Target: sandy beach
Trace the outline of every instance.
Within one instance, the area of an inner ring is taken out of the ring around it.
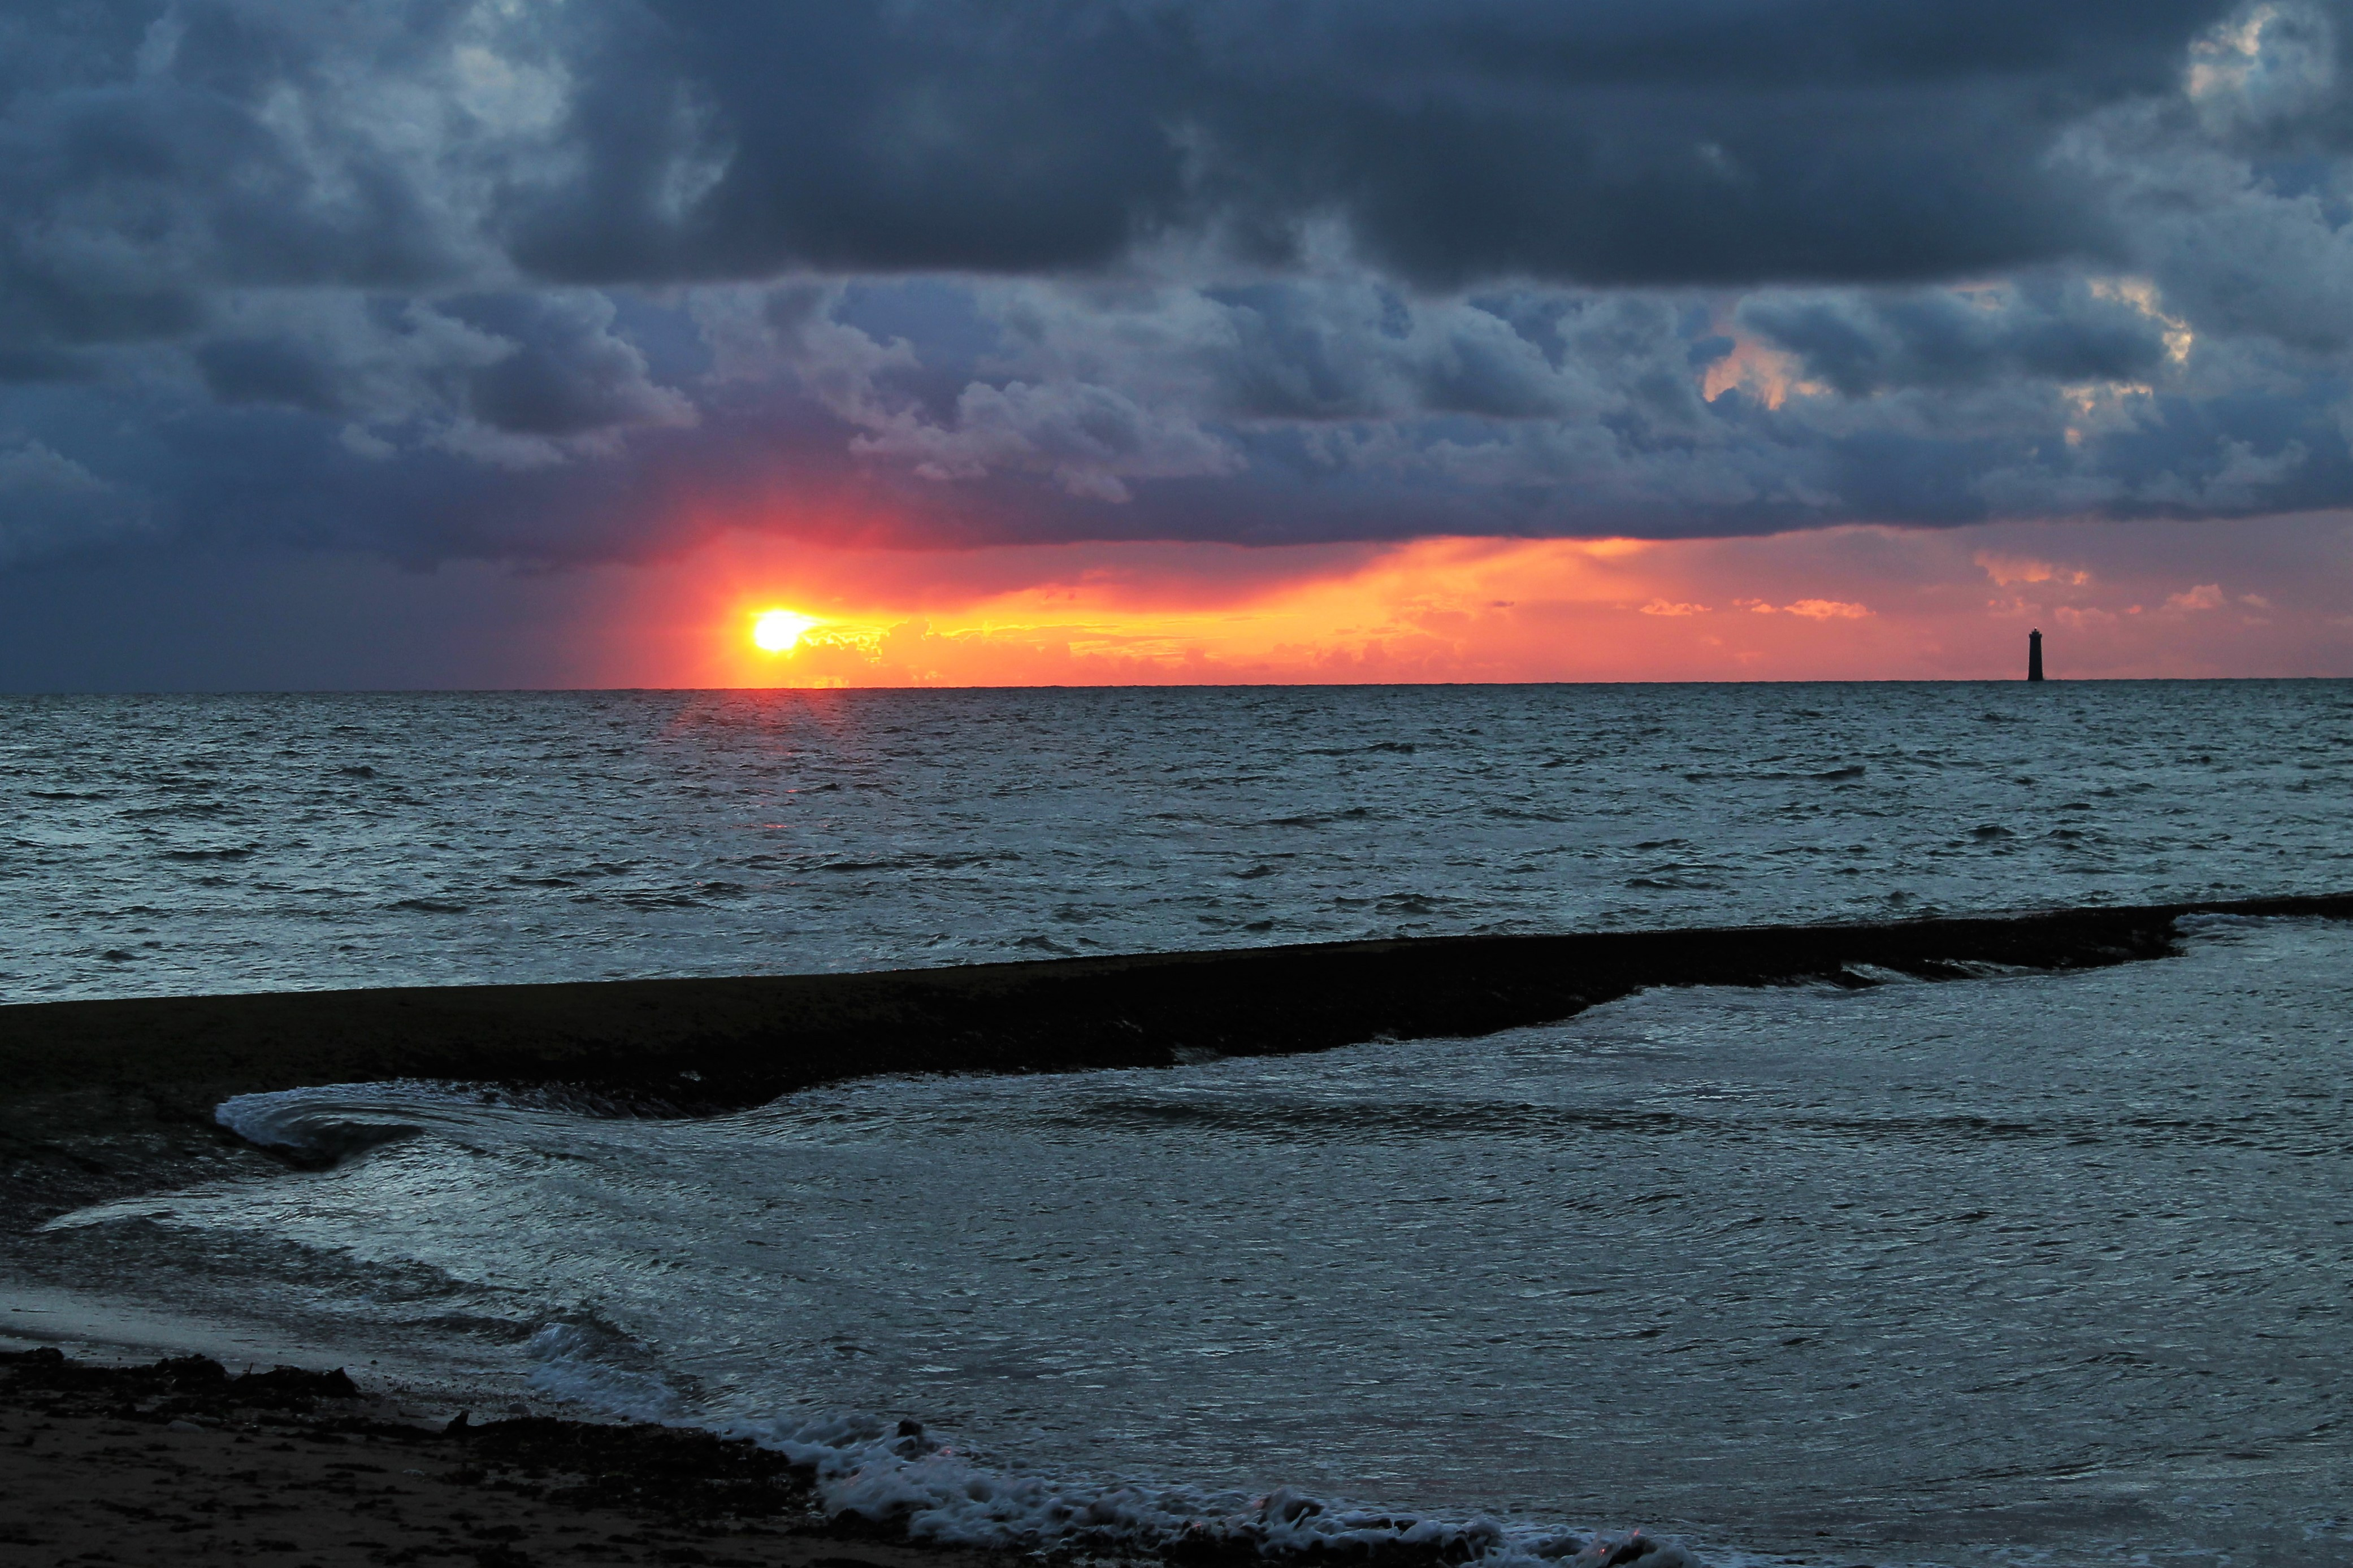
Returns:
[[[422,1409],[387,1390],[355,1384],[341,1373],[278,1369],[235,1376],[200,1357],[135,1367],[94,1366],[48,1352],[0,1355],[0,1564],[276,1563],[298,1565],[447,1563],[473,1565],[676,1563],[978,1568],[995,1560],[983,1553],[909,1547],[877,1528],[829,1523],[815,1512],[807,1481],[776,1454],[692,1431],[526,1417],[487,1421]]]

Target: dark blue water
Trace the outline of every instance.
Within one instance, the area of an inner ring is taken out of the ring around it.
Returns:
[[[1833,919],[2353,887],[2353,682],[2268,682],[162,697],[0,700],[0,1000],[375,984],[812,971],[1389,935]]]

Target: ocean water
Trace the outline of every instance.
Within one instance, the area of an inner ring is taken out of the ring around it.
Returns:
[[[596,1119],[548,1096],[435,1085],[322,1086],[228,1102],[222,1121],[261,1143],[373,1145],[331,1170],[131,1198],[60,1217],[16,1255],[27,1286],[69,1286],[133,1314],[415,1368],[608,1411],[752,1433],[819,1463],[839,1506],[902,1509],[939,1537],[1019,1544],[1091,1531],[1153,1540],[1199,1520],[1271,1540],[1443,1538],[1504,1558],[1641,1525],[1715,1564],[2285,1565],[2352,1563],[2353,925],[2206,920],[2176,958],[2094,972],[1870,987],[1651,991],[1538,1029],[1145,1071],[864,1081],[692,1122]],[[15,702],[1,756],[0,980],[6,999],[355,984],[810,970],[1375,935],[1825,919],[2353,889],[2353,685],[2302,682],[2127,685],[119,699]]]
[[[2353,885],[2353,682],[2296,681],[974,691],[338,695],[0,699],[0,1001],[384,984],[821,971],[1394,935],[1831,919],[2342,889]]]
[[[1326,1055],[1048,1077],[870,1080],[703,1121],[637,1123],[417,1085],[323,1088],[230,1101],[221,1116],[254,1139],[290,1146],[371,1127],[380,1145],[332,1171],[112,1203],[53,1224],[54,1260],[198,1314],[272,1318],[292,1335],[388,1353],[434,1343],[526,1385],[617,1413],[754,1432],[828,1462],[839,1505],[903,1503],[944,1538],[1007,1542],[1088,1509],[1142,1529],[1249,1513],[1271,1489],[1465,1525],[1496,1520],[1498,1547],[1632,1525],[1686,1540],[1710,1562],[2287,1564],[2353,1562],[2353,926],[2207,921],[2178,958],[2088,973],[1839,989],[1662,990],[1488,1039],[1370,1044]]]

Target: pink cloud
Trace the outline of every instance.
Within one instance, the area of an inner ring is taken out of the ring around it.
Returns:
[[[1858,527],[1758,537],[1669,542],[1433,538],[1391,545],[1257,547],[1164,542],[1006,547],[966,551],[827,547],[740,531],[695,554],[654,566],[518,582],[513,593],[575,596],[600,584],[596,603],[578,603],[579,637],[563,638],[581,685],[937,684],[2013,678],[2023,670],[2026,627],[2041,626],[2053,678],[2353,674],[2353,519],[2234,521],[2227,528],[2188,521],[2010,523],[1944,531]],[[1985,596],[1985,557],[2073,563],[2063,604]],[[751,614],[783,607],[827,623],[804,652],[786,660],[760,655],[748,639]],[[2168,600],[2239,613],[2193,615]]]
[[[2052,583],[2067,586],[2083,586],[2091,581],[2090,574],[2080,569],[2061,566],[2048,561],[1981,550],[1972,559],[2000,586],[2010,587],[2017,584]]]

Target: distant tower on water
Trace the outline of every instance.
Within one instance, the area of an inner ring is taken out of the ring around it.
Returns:
[[[2042,635],[2038,628],[2030,632],[2028,671],[2026,679],[2030,681],[2042,681],[2045,679],[2042,657]]]

